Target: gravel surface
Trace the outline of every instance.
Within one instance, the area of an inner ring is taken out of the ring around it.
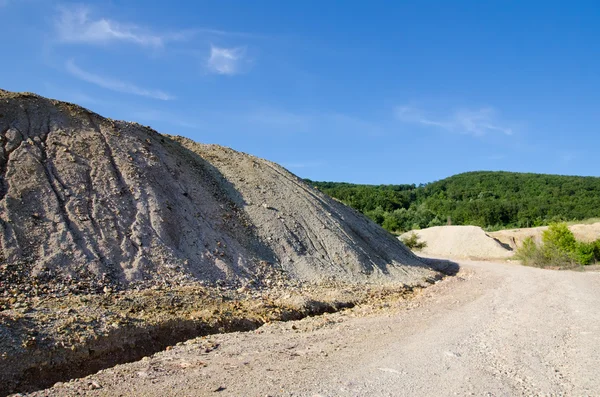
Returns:
[[[424,290],[415,299],[381,302],[375,305],[358,307],[338,313],[285,323],[271,323],[251,332],[214,335],[189,341],[135,363],[121,365],[83,379],[57,385],[50,389],[31,394],[37,396],[124,396],[133,395],[156,396],[172,395],[191,396],[404,396],[422,395],[441,396],[467,395],[490,396],[536,395],[553,396],[600,396],[600,380],[597,375],[600,353],[600,273],[544,270],[503,263],[462,261],[459,275],[447,278]]]
[[[72,295],[61,298],[32,299],[22,308],[0,311],[0,397],[17,391],[23,392],[43,389],[57,382],[85,376],[118,364],[135,361],[183,341],[200,336],[229,332],[253,330],[266,323],[299,319],[324,313],[331,313],[360,304],[382,302],[414,295],[422,287],[349,285],[339,284],[332,285],[311,285],[276,287],[257,291],[246,287],[233,291],[223,288],[210,288],[199,286],[129,291],[99,295]],[[422,286],[433,284],[436,279],[431,279]]]

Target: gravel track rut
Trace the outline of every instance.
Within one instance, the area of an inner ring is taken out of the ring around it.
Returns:
[[[424,290],[415,299],[368,307],[364,306],[331,315],[310,318],[295,322],[268,324],[253,332],[225,334],[196,339],[135,363],[121,365],[86,378],[59,385],[33,395],[75,395],[112,396],[116,395],[245,396],[440,396],[466,395],[493,396],[533,395],[558,396],[600,396],[600,381],[597,376],[600,351],[600,273],[543,270],[506,263],[460,261],[460,272]]]

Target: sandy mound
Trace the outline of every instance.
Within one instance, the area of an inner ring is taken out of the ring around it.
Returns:
[[[120,289],[157,284],[168,285],[192,281],[225,282],[229,285],[254,284],[280,278],[316,281],[332,279],[355,282],[416,282],[433,274],[432,270],[392,236],[362,215],[322,194],[276,164],[222,147],[198,144],[183,138],[169,137],[137,124],[110,120],[71,104],[50,100],[31,94],[17,94],[0,91],[0,291],[21,291],[37,295],[63,291],[101,291],[107,287]]]
[[[596,240],[600,238],[600,222],[590,224],[582,224],[572,225],[568,227],[574,234],[576,239],[582,241],[591,242]]]
[[[518,246],[521,246],[523,242],[526,238],[531,237],[537,242],[541,242],[543,231],[548,229],[547,225],[542,227],[503,230],[489,233],[489,235],[514,249]],[[590,242],[594,241],[600,237],[600,222],[590,224],[580,224],[568,226],[573,233],[576,239],[581,241]]]
[[[423,256],[427,256],[447,258],[491,259],[504,259],[512,256],[513,252],[504,247],[497,241],[484,232],[480,227],[472,226],[438,226],[425,229],[414,231],[428,246],[418,253]],[[413,232],[408,232],[400,237],[405,237]]]

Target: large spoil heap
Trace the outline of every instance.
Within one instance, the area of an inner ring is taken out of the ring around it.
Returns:
[[[362,215],[316,190],[277,164],[215,145],[202,145],[181,137],[170,137],[138,124],[107,119],[78,106],[25,93],[0,91],[0,289],[6,292],[14,289],[34,295],[67,292],[89,292],[195,281],[259,284],[276,276],[278,280],[412,283],[431,275],[432,271],[395,238]]]

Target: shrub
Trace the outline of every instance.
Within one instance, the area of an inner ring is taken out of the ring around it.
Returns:
[[[401,237],[401,241],[409,248],[412,250],[421,250],[427,246],[426,242],[422,241],[419,240],[419,236],[416,233],[412,232],[405,237]]]
[[[594,256],[596,261],[600,261],[600,239],[598,239],[593,242],[594,248]]]
[[[528,266],[545,267],[570,268],[579,265],[588,265],[596,261],[600,260],[600,239],[590,243],[580,242],[576,240],[574,236],[565,223],[553,223],[542,235],[542,243],[539,247],[532,238],[527,238],[517,250],[515,254],[515,258],[521,260],[523,264]]]
[[[527,237],[523,242],[523,244],[519,247],[517,249],[515,253],[514,258],[521,261],[525,266],[534,266],[538,267],[542,266],[543,262],[543,258],[540,249],[535,242],[532,237]]]
[[[572,268],[578,265],[575,252],[567,252],[558,248],[558,247],[551,245],[547,245],[542,245],[540,250],[541,254],[542,267],[565,268]]]
[[[440,218],[436,216],[428,223],[427,227],[442,226],[446,224],[446,222],[442,221]]]
[[[567,223],[553,223],[549,225],[548,229],[543,232],[542,239],[544,246],[548,246],[550,248],[554,248],[564,253],[575,253],[577,249],[577,242],[572,232],[568,228]]]
[[[588,265],[592,263],[596,258],[595,252],[596,248],[596,245],[593,241],[592,243],[578,242],[576,246],[575,258],[579,264],[584,265]]]
[[[365,215],[371,219],[376,223],[380,225],[382,224],[385,218],[385,213],[381,207],[378,207],[374,209],[375,210],[365,212]]]
[[[526,266],[540,267],[542,268],[549,267],[568,268],[573,267],[575,263],[572,258],[572,255],[559,250],[556,246],[543,244],[539,247],[532,237],[527,237],[524,241],[521,247],[518,247],[515,253],[515,259],[521,260],[522,264]]]

